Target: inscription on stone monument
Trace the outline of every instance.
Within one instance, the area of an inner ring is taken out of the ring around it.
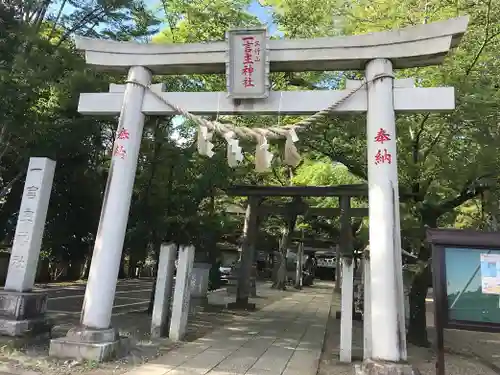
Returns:
[[[30,291],[33,287],[39,255],[52,184],[55,168],[55,162],[46,158],[31,158],[29,165],[14,238],[6,282],[5,289],[20,292]]]

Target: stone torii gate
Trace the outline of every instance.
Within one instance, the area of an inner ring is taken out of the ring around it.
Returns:
[[[352,94],[332,111],[339,112],[367,112],[370,247],[371,265],[372,347],[371,357],[375,362],[366,362],[365,370],[381,372],[391,366],[382,363],[406,361],[404,322],[402,315],[403,293],[401,265],[399,208],[396,143],[395,112],[449,111],[454,109],[454,91],[452,87],[430,88],[414,88],[410,80],[394,80],[392,70],[441,64],[448,51],[458,44],[467,27],[468,17],[454,19],[397,30],[362,35],[304,40],[267,40],[266,68],[272,71],[324,71],[364,69],[366,84],[354,94],[349,90],[323,91],[270,92],[267,98],[253,95],[253,99],[235,100],[224,93],[163,93],[161,85],[150,85],[153,74],[225,73],[228,44],[223,42],[176,45],[158,45],[77,38],[76,47],[85,51],[86,62],[100,70],[128,73],[127,85],[111,85],[109,93],[85,93],[80,96],[79,113],[93,115],[120,115],[119,130],[127,129],[126,137],[117,131],[120,150],[112,158],[86,291],[80,328],[71,330],[63,341],[69,350],[62,355],[88,352],[90,359],[101,359],[103,354],[113,352],[119,343],[117,332],[109,325],[142,134],[145,115],[170,115],[177,112],[158,99],[155,94],[193,114],[313,114]],[[362,86],[361,82],[348,82],[349,86]]]
[[[248,202],[241,251],[241,264],[239,270],[236,303],[231,306],[248,307],[249,287],[249,277],[252,265],[255,259],[255,244],[259,225],[257,217],[262,218],[271,214],[283,215],[286,220],[296,220],[297,215],[336,217],[340,217],[340,253],[350,256],[353,248],[352,239],[349,234],[351,230],[351,218],[368,216],[368,208],[351,208],[351,197],[367,197],[369,188],[364,184],[354,185],[326,186],[252,186],[238,185],[230,187],[224,190],[228,196],[239,197],[248,197]],[[305,197],[339,197],[339,208],[323,207],[310,207],[301,199]],[[269,203],[264,200],[271,197],[286,197],[293,198],[292,202],[279,205]]]

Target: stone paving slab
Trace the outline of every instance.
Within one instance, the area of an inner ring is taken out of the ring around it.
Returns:
[[[297,375],[315,375],[318,369],[332,297],[332,289],[311,287],[298,291],[287,291],[284,298],[209,334],[195,341],[184,344],[180,347],[155,360],[126,373],[125,375]]]

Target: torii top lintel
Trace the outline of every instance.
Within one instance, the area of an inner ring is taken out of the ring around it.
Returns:
[[[396,30],[349,36],[291,40],[269,40],[270,67],[271,71],[326,71],[363,69],[367,62],[376,58],[386,58],[392,61],[394,68],[407,68],[440,64],[450,49],[456,46],[465,32],[470,19],[466,16],[438,22],[414,26]],[[132,42],[120,42],[80,37],[76,37],[76,48],[85,51],[87,63],[103,71],[119,71],[126,72],[130,66],[143,66],[149,68],[154,74],[171,74],[224,73],[227,56],[227,42],[219,42],[188,44],[143,44]]]

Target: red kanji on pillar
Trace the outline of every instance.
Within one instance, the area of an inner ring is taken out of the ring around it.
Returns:
[[[113,155],[114,156],[120,157],[121,159],[125,159],[126,153],[127,153],[123,145],[116,145],[114,150]]]
[[[391,140],[389,133],[387,133],[385,129],[381,128],[380,128],[375,137],[375,142],[383,144],[383,143]]]
[[[128,130],[125,129],[121,129],[118,134],[117,139],[129,139],[129,134]]]
[[[375,163],[376,165],[381,164],[386,164],[384,163],[391,164],[392,162],[392,157],[391,153],[388,152],[387,149],[384,149],[383,152],[379,149],[376,155],[375,156]]]

